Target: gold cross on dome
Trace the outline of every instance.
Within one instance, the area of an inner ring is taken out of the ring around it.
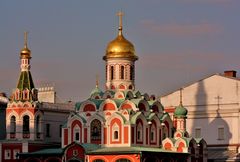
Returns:
[[[122,18],[124,14],[122,11],[119,11],[117,14],[118,17],[119,15],[119,27],[122,27]]]
[[[24,32],[24,47],[27,48],[27,38],[28,32]]]
[[[99,78],[97,74],[96,76],[96,88],[98,88],[99,84]]]

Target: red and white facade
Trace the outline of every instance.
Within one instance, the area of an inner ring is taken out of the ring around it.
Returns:
[[[20,59],[21,63],[20,68],[21,69],[20,76],[18,81],[17,88],[14,90],[10,100],[7,105],[6,112],[6,139],[0,142],[0,158],[2,162],[8,161],[11,162],[18,161],[16,154],[24,152],[31,152],[39,150],[45,148],[55,146],[60,146],[61,136],[61,130],[62,122],[66,120],[69,113],[73,109],[74,105],[66,104],[59,104],[38,102],[38,91],[34,87],[34,85],[30,71],[30,67],[31,51],[28,49],[26,39],[25,40],[25,45],[20,54]]]

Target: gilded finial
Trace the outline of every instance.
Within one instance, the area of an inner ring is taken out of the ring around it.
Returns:
[[[28,32],[24,32],[24,48],[27,48],[27,38]]]
[[[117,14],[118,17],[119,15],[119,29],[118,27],[119,33],[117,34],[122,35],[122,18],[124,14],[122,11],[119,11]]]
[[[99,80],[98,82],[99,79],[97,74],[96,76],[96,88],[98,88],[99,84]]]

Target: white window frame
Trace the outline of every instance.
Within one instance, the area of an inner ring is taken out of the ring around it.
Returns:
[[[4,159],[9,160],[7,159],[11,159],[11,150],[10,149],[6,149],[4,152]]]
[[[80,130],[80,128],[77,124],[74,128],[74,129],[73,133],[74,132],[73,136],[74,134],[74,139],[72,140],[79,142],[80,142],[81,135]],[[79,133],[79,140],[76,140],[76,133]]]
[[[13,159],[18,159],[17,154],[21,152],[20,151],[19,149],[14,149],[13,152]]]
[[[114,123],[112,127],[112,141],[119,141],[120,139],[120,130],[118,124]],[[116,139],[115,140],[115,135],[114,134],[117,130],[118,134],[118,138]]]

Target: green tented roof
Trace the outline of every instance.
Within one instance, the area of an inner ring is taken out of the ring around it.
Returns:
[[[34,87],[34,85],[32,77],[30,71],[22,71],[20,74],[19,80],[17,86],[18,89],[20,90],[29,89],[27,90],[32,90]]]

